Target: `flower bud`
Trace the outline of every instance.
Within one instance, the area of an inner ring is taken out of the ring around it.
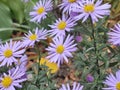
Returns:
[[[88,74],[86,78],[86,81],[89,82],[93,82],[94,81],[94,77],[90,74]]]
[[[75,39],[77,42],[81,42],[83,40],[82,36],[79,35],[75,37]]]

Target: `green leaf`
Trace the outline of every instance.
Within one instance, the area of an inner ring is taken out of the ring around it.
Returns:
[[[14,18],[16,22],[17,20],[20,24],[23,23],[24,17],[24,6],[22,2],[20,1],[22,0],[9,0],[5,3],[7,4],[8,4],[8,5],[12,11],[13,15],[12,14],[13,20]]]
[[[10,16],[10,9],[8,8],[9,7],[4,4],[0,2],[0,28],[2,28],[11,27],[12,25],[12,20]],[[4,31],[0,32],[0,39],[4,40],[10,38],[12,31]]]
[[[17,28],[0,28],[0,32],[3,31],[11,31],[9,30],[13,31],[12,30],[16,31],[20,31],[26,33],[27,33],[27,31]]]

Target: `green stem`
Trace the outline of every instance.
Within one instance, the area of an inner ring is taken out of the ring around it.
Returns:
[[[0,32],[5,31],[11,31],[9,30],[14,31],[20,31],[26,33],[27,33],[27,31],[17,28],[0,28]]]
[[[96,39],[97,31],[95,31],[94,27],[91,16],[90,18],[90,20],[92,31],[92,36],[93,40],[94,50],[96,62],[95,65],[96,63],[95,67],[96,65],[97,75],[98,73],[98,78],[100,78],[100,73],[99,65],[99,61],[98,57],[99,59],[98,55],[97,42],[96,43],[97,37]],[[99,79],[97,79],[97,83],[96,83],[98,87],[99,82]],[[96,88],[98,88],[97,86]]]
[[[92,31],[92,36],[93,40],[94,50],[96,58],[97,71],[98,75],[100,74],[99,66],[98,53],[97,45],[96,38],[96,34],[92,20],[91,16],[90,19],[90,20]]]
[[[23,37],[14,37],[16,38],[12,38],[12,40],[22,40]],[[11,38],[9,39],[3,40],[2,43],[5,43],[11,40]]]
[[[17,23],[13,23],[13,26],[19,27],[27,29],[30,29],[30,27],[25,25],[22,25]]]
[[[36,50],[38,55],[38,61],[39,59],[38,66],[38,73],[39,75],[40,66],[41,54],[40,50],[41,51],[39,48],[39,46],[37,42],[35,45],[36,46]]]

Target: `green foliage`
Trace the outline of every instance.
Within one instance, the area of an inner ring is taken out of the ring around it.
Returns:
[[[10,39],[11,35],[12,35],[12,31],[17,30],[17,31],[21,31],[25,32],[24,30],[29,28],[24,27],[24,29],[20,27],[19,28],[16,26],[14,25],[17,25],[13,23],[18,23],[19,26],[21,26],[20,24],[24,23],[24,14],[25,16],[24,11],[24,4],[19,0],[1,0],[0,3],[0,37],[3,41],[9,39]]]
[[[70,32],[70,34],[75,35],[79,34],[83,36],[83,41],[81,42],[77,42],[78,51],[74,54],[74,56],[71,61],[72,61],[75,69],[76,69],[76,73],[74,74],[80,78],[79,82],[83,85],[84,85],[84,90],[100,90],[104,87],[103,82],[107,74],[106,75],[106,70],[110,68],[114,71],[118,69],[120,65],[119,58],[120,60],[120,48],[118,47],[113,48],[111,44],[108,43],[108,39],[107,32],[109,32],[109,29],[107,25],[107,20],[110,19],[114,19],[120,15],[120,0],[103,0],[112,4],[112,8],[111,9],[112,11],[111,16],[102,18],[104,19],[100,19],[92,28],[90,20],[88,20],[82,24],[79,20],[78,23],[74,28],[74,30]],[[13,31],[17,31],[27,33],[28,30],[32,30],[37,27],[42,28],[49,29],[51,28],[47,25],[50,25],[54,23],[57,17],[55,17],[55,13],[50,13],[48,14],[46,19],[41,22],[40,24],[28,21],[30,20],[29,12],[33,9],[33,7],[38,0],[30,0],[30,2],[24,3],[20,0],[0,0],[0,38],[5,42],[11,39],[12,33]],[[35,62],[30,70],[27,71],[27,75],[31,74],[33,78],[33,79],[27,81],[23,84],[23,88],[17,90],[55,90],[59,89],[55,86],[56,82],[55,79],[55,75],[47,75],[48,70],[47,67],[41,66],[37,63]],[[86,77],[88,74],[92,74],[94,78],[94,82],[87,82]],[[8,70],[8,68],[3,68],[3,66],[0,70],[0,75],[4,72]],[[58,1],[54,0],[54,4],[55,4],[54,8],[56,8]],[[43,46],[47,46],[46,42],[43,41]],[[16,37],[15,40],[21,39],[21,37]],[[94,30],[95,37],[93,37],[93,28]],[[43,55],[47,53],[42,54]]]
[[[20,24],[22,24],[24,19],[24,7],[23,3],[19,0],[7,0],[9,1],[5,2],[9,7],[12,13],[11,14],[11,15],[13,19],[13,21],[18,22]]]
[[[11,27],[12,25],[12,20],[10,15],[10,11],[9,7],[5,5],[5,4],[0,2],[0,28],[2,28]],[[6,39],[10,38],[12,31],[8,30],[10,31],[5,32],[7,31],[4,31],[0,32],[0,38],[2,39]]]

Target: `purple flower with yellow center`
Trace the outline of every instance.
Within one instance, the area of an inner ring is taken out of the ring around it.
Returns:
[[[109,15],[110,14],[110,10],[109,10],[111,6],[110,4],[106,3],[107,4],[102,4],[102,0],[97,0],[95,4],[94,2],[96,1],[94,0],[87,0],[83,2],[79,2],[78,7],[73,9],[74,12],[78,12],[80,14],[74,18],[77,20],[83,19],[82,22],[86,21],[90,16],[91,18],[93,23],[97,22],[98,20],[98,18],[103,18],[104,15]]]
[[[22,43],[20,41],[16,42],[18,41],[13,42],[11,39],[9,43],[7,41],[6,44],[0,45],[0,63],[1,61],[0,67],[6,65],[7,63],[7,66],[11,66],[13,62],[14,63],[18,63],[17,57],[18,58],[19,58],[24,54],[25,50],[26,49],[22,49]]]
[[[102,89],[105,90],[120,90],[120,71],[119,69],[116,73],[115,77],[112,73],[107,76],[105,81],[103,83],[107,85],[108,87]]]
[[[108,41],[114,45],[120,45],[120,24],[116,24],[114,28],[111,28],[111,31],[108,33],[109,37]]]
[[[68,57],[73,57],[73,55],[71,53],[77,50],[77,49],[76,45],[78,44],[74,44],[73,36],[68,35],[66,38],[62,36],[60,36],[56,38],[54,38],[52,43],[50,43],[50,46],[46,49],[48,52],[48,56],[46,58],[50,60],[50,62],[53,62],[58,64],[58,66],[61,66],[59,65],[63,63],[63,61],[66,61],[68,64]]]
[[[22,88],[22,85],[19,84],[27,80],[25,76],[26,74],[24,71],[23,69],[23,71],[18,67],[15,68],[12,68],[12,69],[8,71],[8,74],[4,73],[2,77],[0,77],[0,90],[16,90],[15,87]]]
[[[49,11],[53,10],[52,9],[52,5],[53,7],[52,2],[51,0],[39,0],[39,3],[38,1],[34,7],[34,11],[30,12],[30,16],[33,18],[29,21],[35,22],[39,22],[37,23],[41,22],[41,20],[45,19],[48,12]]]
[[[42,29],[40,30],[37,28],[36,28],[34,33],[33,34],[30,30],[27,35],[26,33],[24,38],[23,36],[23,47],[27,47],[32,46],[32,48],[35,44],[35,42],[40,42],[38,41],[46,39],[47,33],[48,33],[47,30]]]
[[[59,17],[59,19],[55,21],[57,22],[52,25],[48,25],[51,27],[51,30],[49,30],[50,35],[56,37],[61,36],[65,36],[66,34],[66,32],[71,32],[69,31],[73,30],[73,28],[76,24],[75,20],[72,18],[68,17],[64,15],[63,15],[61,20]]]
[[[79,4],[77,3],[81,1],[82,0],[62,0],[62,4],[59,5],[61,10],[62,9],[63,9],[63,13],[64,13],[66,12],[70,14],[73,8],[77,8],[75,7]]]
[[[83,90],[83,85],[79,85],[81,84],[79,83],[74,82],[72,87],[74,88],[71,89],[69,84],[67,82],[67,85],[62,84],[62,87],[58,90]]]

